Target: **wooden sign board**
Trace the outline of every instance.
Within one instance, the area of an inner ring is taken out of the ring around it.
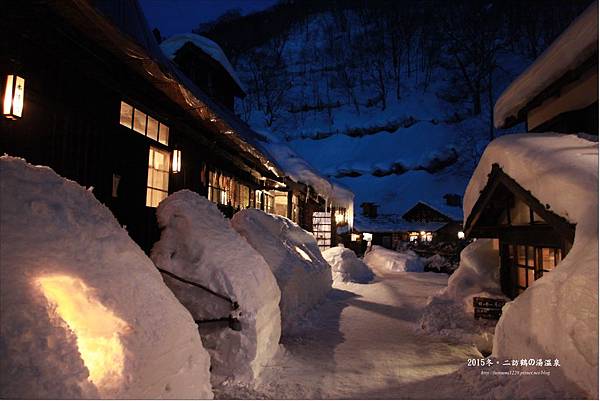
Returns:
[[[496,299],[481,297],[473,297],[474,317],[477,321],[479,319],[498,320],[502,313],[502,308],[506,302],[505,300],[501,299]]]

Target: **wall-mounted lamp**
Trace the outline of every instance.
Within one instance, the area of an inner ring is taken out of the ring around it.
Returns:
[[[179,173],[181,170],[181,152],[178,148],[173,150],[172,163],[172,172],[175,173]]]
[[[7,75],[6,84],[4,94],[3,111],[3,115],[7,118],[15,120],[21,117],[23,108],[25,79],[16,75]]]

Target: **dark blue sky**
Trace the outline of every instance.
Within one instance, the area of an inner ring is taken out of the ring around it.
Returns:
[[[167,37],[177,33],[188,33],[200,23],[213,20],[228,10],[233,8],[237,8],[241,10],[242,14],[246,14],[264,9],[276,3],[278,0],[139,0],[151,28],[158,27],[161,32],[162,36]]]

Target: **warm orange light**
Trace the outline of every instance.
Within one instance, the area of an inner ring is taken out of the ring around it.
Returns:
[[[49,313],[56,314],[76,336],[77,346],[83,361],[89,372],[89,380],[101,391],[118,387],[122,379],[124,363],[124,349],[120,339],[128,330],[128,325],[97,300],[93,290],[86,286],[84,282],[77,278],[65,275],[51,275],[40,277],[36,280],[49,304]]]
[[[181,151],[176,149],[173,151],[172,162],[172,169],[173,173],[177,173],[181,171]]]
[[[12,119],[16,119],[22,116],[24,96],[25,79],[16,75],[7,75],[3,106],[3,113],[5,117]]]

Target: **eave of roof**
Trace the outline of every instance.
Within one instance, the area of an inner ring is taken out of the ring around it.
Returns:
[[[203,122],[212,124],[216,131],[233,142],[238,147],[257,161],[257,165],[263,168],[265,173],[275,178],[284,176],[279,166],[262,152],[258,143],[257,133],[253,131],[231,112],[214,102],[176,67],[162,52],[150,32],[140,7],[136,0],[130,0],[126,3],[116,2],[95,1],[101,5],[122,14],[117,16],[125,18],[128,11],[136,17],[136,21],[111,21],[88,0],[55,0],[50,3],[59,15],[65,18],[87,36],[123,60],[130,68],[143,76],[193,117]],[[120,29],[120,25],[124,26],[127,33]]]
[[[523,110],[533,100],[539,101],[538,96],[555,82],[579,66],[595,54],[597,59],[598,43],[598,2],[596,1],[589,6],[520,76],[516,78],[502,94],[497,101],[494,108],[494,123],[497,128],[507,128],[521,122],[525,117]]]

